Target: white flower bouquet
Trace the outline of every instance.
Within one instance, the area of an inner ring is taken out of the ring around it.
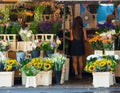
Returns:
[[[3,52],[8,51],[10,49],[10,45],[11,45],[9,41],[5,40],[0,40],[0,51]]]
[[[50,59],[51,57],[54,62],[54,70],[57,71],[61,71],[64,63],[66,59],[66,56],[58,53],[54,53],[56,54],[52,54],[50,57]]]
[[[21,27],[19,34],[20,35],[22,40],[25,41],[31,41],[32,33],[32,31],[30,30],[24,29],[24,31]]]

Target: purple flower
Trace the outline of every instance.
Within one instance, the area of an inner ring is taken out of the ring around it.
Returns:
[[[38,26],[39,32],[40,33],[48,33],[46,34],[52,33],[52,31],[53,23],[49,21],[41,21]]]
[[[115,29],[116,27],[117,26],[110,23],[105,22],[104,24],[98,24],[96,25],[100,28],[99,29],[105,28],[110,29]]]

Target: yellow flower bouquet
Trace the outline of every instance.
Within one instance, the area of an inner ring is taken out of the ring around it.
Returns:
[[[9,59],[5,60],[0,60],[0,71],[14,71],[19,69],[20,68],[20,64],[14,59]]]
[[[27,76],[33,76],[37,75],[40,71],[45,71],[52,70],[54,64],[52,60],[53,59],[47,58],[42,59],[44,58],[33,58],[29,63],[22,67],[22,71],[24,71]]]
[[[92,73],[93,72],[105,72],[110,71],[114,72],[115,71],[118,64],[119,56],[117,55],[102,55],[104,56],[100,55],[89,55],[87,58],[86,66],[85,67],[85,71]]]

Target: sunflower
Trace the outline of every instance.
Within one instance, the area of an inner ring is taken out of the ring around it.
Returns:
[[[107,63],[105,59],[102,59],[99,64],[100,67],[102,67],[106,66]]]
[[[115,68],[110,68],[110,71],[115,71]]]
[[[32,64],[35,66],[33,67],[37,67],[37,63]]]
[[[112,66],[112,62],[113,61],[109,60],[107,61],[107,65]]]
[[[85,67],[85,71],[88,71],[89,70],[89,66],[87,64]]]
[[[89,72],[91,72],[95,71],[95,66],[94,65],[90,65],[89,68]]]
[[[51,64],[47,63],[44,63],[44,68],[42,68],[46,71],[51,69],[52,68]]]
[[[12,65],[7,65],[9,66],[6,66],[5,70],[7,71],[11,71],[12,69]]]
[[[38,69],[42,69],[43,65],[43,63],[38,63],[37,66]]]

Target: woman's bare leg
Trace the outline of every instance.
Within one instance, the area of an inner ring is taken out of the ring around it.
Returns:
[[[78,61],[77,63],[78,59],[77,61],[77,56],[72,56],[73,68],[76,76],[77,74],[78,76]]]
[[[82,74],[84,66],[83,59],[82,55],[81,57],[80,55],[78,61],[79,59],[79,78],[82,78]]]

